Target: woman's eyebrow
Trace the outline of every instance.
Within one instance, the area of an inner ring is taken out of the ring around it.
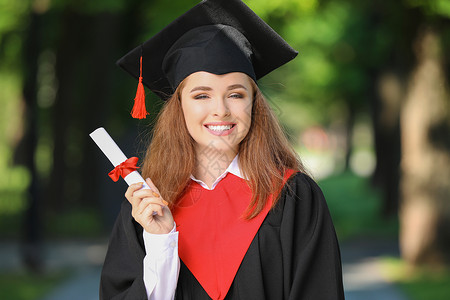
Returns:
[[[211,87],[205,86],[198,86],[196,87],[195,87],[190,91],[191,93],[195,91],[211,91],[212,89]],[[232,90],[241,88],[246,90],[248,89],[244,86],[240,84],[234,84],[227,87],[227,90]]]
[[[207,86],[196,86],[198,87],[194,87],[190,92],[192,93],[192,92],[200,90],[201,91],[210,91],[213,89]]]
[[[230,90],[237,89],[241,88],[246,90],[248,89],[244,86],[240,84],[235,84],[228,86],[228,88],[226,89]]]

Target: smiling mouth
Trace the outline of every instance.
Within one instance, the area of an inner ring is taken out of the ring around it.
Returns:
[[[218,136],[226,136],[232,133],[236,127],[236,124],[230,123],[228,124],[206,124],[204,125],[207,130],[212,134]]]
[[[235,126],[235,124],[230,124],[228,125],[205,125],[207,128],[213,131],[217,132],[221,132],[229,130]]]

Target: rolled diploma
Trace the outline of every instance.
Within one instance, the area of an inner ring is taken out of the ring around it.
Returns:
[[[115,167],[123,162],[128,159],[118,146],[104,128],[100,127],[91,133],[90,136],[101,150]],[[150,189],[138,171],[134,171],[127,175],[124,179],[128,185],[136,183],[143,182],[143,189]]]

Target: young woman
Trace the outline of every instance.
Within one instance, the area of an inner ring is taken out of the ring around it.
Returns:
[[[315,183],[306,173],[256,84],[257,79],[293,58],[297,54],[241,1],[209,0],[196,6],[142,46],[130,53],[118,63],[136,77],[136,67],[128,68],[126,63],[139,60],[139,56],[155,58],[156,63],[144,64],[142,68],[153,70],[142,75],[145,84],[164,99],[168,86],[171,94],[159,116],[141,172],[151,189],[141,189],[142,184],[130,185],[125,194],[126,198],[113,231],[102,274],[100,294],[102,299],[312,299],[344,299],[339,249],[334,229],[323,195]]]

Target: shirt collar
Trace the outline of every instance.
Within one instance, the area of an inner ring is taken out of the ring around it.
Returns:
[[[210,188],[202,181],[198,179],[196,179],[192,174],[190,177],[192,180],[198,183],[204,188],[209,190],[213,190],[217,185],[227,174],[228,173],[230,173],[234,175],[243,179],[245,179],[240,169],[238,161],[238,155],[235,156],[235,157],[227,168],[214,182],[211,188]]]

